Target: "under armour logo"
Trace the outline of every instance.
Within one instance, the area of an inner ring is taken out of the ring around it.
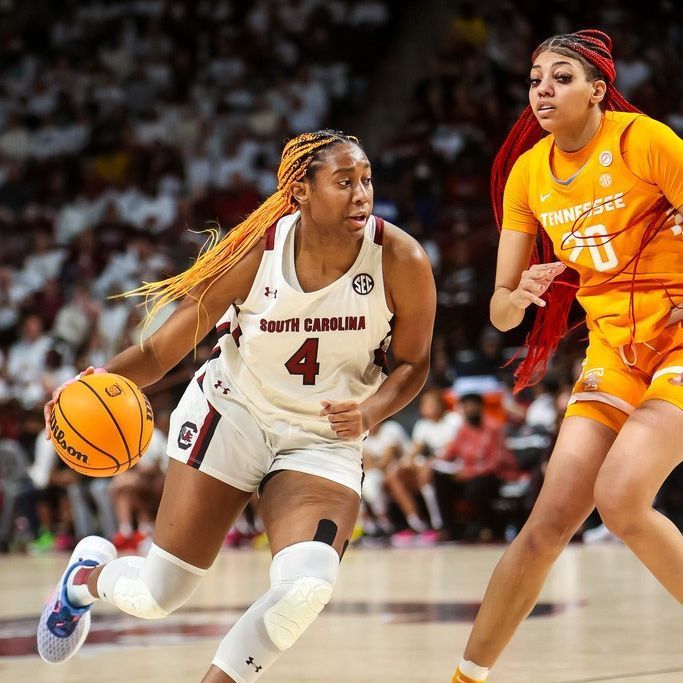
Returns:
[[[277,289],[271,290],[270,286],[266,286],[265,289],[265,296],[267,297],[271,295],[272,293],[273,297],[273,298],[277,298]]]
[[[245,663],[250,665],[254,667],[257,673],[261,671],[263,667],[261,666],[257,666],[254,661],[254,658],[250,656],[245,662]]]
[[[217,381],[214,385],[214,389],[221,389],[224,395],[227,395],[230,391],[228,387],[224,386],[221,380],[217,380]]]

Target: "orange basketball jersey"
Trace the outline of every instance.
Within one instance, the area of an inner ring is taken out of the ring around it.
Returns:
[[[615,347],[654,338],[666,324],[672,306],[683,302],[683,235],[672,214],[666,224],[644,250],[636,266],[634,260],[640,247],[647,220],[631,225],[633,221],[666,192],[667,199],[677,207],[683,202],[683,186],[678,175],[673,176],[675,188],[662,188],[658,182],[649,182],[641,171],[636,175],[631,161],[637,152],[639,169],[653,161],[642,158],[641,151],[649,142],[635,136],[644,134],[637,125],[630,133],[630,128],[639,117],[668,131],[680,147],[679,155],[683,154],[683,141],[664,126],[639,114],[606,111],[599,131],[587,146],[575,153],[577,163],[570,176],[557,178],[551,168],[560,168],[559,176],[571,167],[572,154],[560,153],[551,134],[545,137],[517,161],[506,186],[503,228],[535,234],[539,223],[551,238],[557,258],[578,272],[580,284],[577,297],[586,312],[588,327]],[[636,271],[634,302],[636,330],[632,339],[629,313],[634,266]],[[671,142],[667,133],[666,146]]]

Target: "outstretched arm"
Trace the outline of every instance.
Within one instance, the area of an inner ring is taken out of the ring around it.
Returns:
[[[234,301],[246,298],[256,275],[263,251],[262,241],[239,262],[212,284],[206,283],[199,285],[183,299],[178,307],[157,331],[141,344],[128,347],[106,363],[104,370],[125,376],[141,388],[157,382],[193,349],[208,333]],[[67,383],[54,390],[50,401],[43,407],[46,426],[46,439],[50,436],[49,423],[54,405]],[[95,372],[91,366],[77,377]],[[200,306],[198,301],[203,292],[204,296]]]
[[[105,367],[107,371],[125,376],[142,388],[159,380],[191,351],[208,333],[235,300],[246,298],[259,265],[263,249],[262,244],[258,246],[212,284],[203,283],[183,299],[178,307],[164,324],[141,345],[137,344],[127,348],[107,362]],[[201,304],[197,302],[203,293]]]

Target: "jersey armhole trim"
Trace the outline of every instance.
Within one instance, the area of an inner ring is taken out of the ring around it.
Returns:
[[[384,220],[378,216],[374,216],[375,220],[375,231],[373,240],[376,245],[382,246],[383,242],[384,230]]]
[[[651,187],[657,187],[656,183],[651,182],[638,175],[633,171],[624,155],[624,152],[628,137],[632,131],[632,127],[640,116],[636,116],[624,127],[619,136],[618,149],[623,164],[632,177],[645,184]]]
[[[276,221],[266,230],[265,235],[265,251],[272,251],[274,250],[278,221]]]
[[[501,232],[504,230],[518,233],[527,234],[533,236],[538,235],[539,230],[542,229],[542,225],[538,222],[535,227],[535,231],[533,232],[523,229],[519,227],[512,227],[504,224],[501,228]]]
[[[264,251],[262,255],[260,263],[249,291],[245,299],[241,302],[240,307],[244,307],[248,309],[251,307],[253,297],[258,295],[255,289],[256,283],[260,281],[264,273],[269,266],[270,260],[270,256],[269,252],[274,252],[277,229],[280,218],[268,228],[264,234],[265,238],[265,242]],[[239,316],[239,309],[235,305],[236,313]],[[226,314],[231,309],[227,309]]]

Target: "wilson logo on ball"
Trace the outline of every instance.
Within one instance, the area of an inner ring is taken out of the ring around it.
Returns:
[[[105,392],[108,396],[113,397],[119,396],[122,392],[122,391],[118,384],[114,384],[110,386],[105,388]]]
[[[79,451],[67,443],[65,439],[65,434],[63,430],[58,427],[56,418],[53,413],[50,424],[54,442],[65,452],[70,456],[87,464],[88,460],[87,455]]]

